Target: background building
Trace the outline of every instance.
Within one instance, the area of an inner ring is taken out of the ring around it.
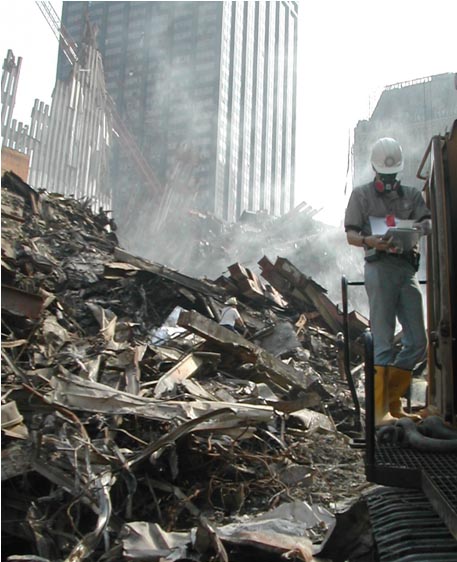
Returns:
[[[371,181],[374,175],[370,162],[371,147],[378,138],[390,136],[398,140],[402,146],[405,164],[401,177],[403,184],[418,187],[423,187],[423,181],[417,179],[416,175],[421,161],[432,136],[448,132],[457,115],[457,91],[454,73],[447,73],[387,86],[384,90],[369,120],[359,122],[354,132],[353,155],[353,186]]]
[[[292,207],[294,198],[297,32],[297,2],[78,2],[63,2],[62,23],[76,43],[82,41],[86,19],[98,26],[97,44],[103,58],[107,88],[122,118],[154,172],[160,185],[161,197],[151,193],[136,173],[130,160],[116,146],[110,169],[114,198],[114,212],[121,229],[144,223],[144,215],[159,209],[161,218],[190,208],[210,213],[227,221],[236,221],[245,210],[262,210],[275,215],[282,215]],[[57,77],[63,77],[68,71],[67,60],[60,54]]]

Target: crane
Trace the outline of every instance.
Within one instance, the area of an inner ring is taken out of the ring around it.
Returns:
[[[78,61],[77,49],[77,45],[72,41],[60,20],[59,16],[50,2],[46,1],[36,1],[37,5],[52,31],[59,42],[63,52],[71,65]]]

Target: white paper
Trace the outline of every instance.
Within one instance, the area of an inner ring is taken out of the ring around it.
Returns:
[[[403,229],[409,229],[414,230],[413,228],[414,220],[406,219],[399,219],[395,217],[395,227],[391,227],[387,225],[386,221],[386,217],[376,217],[370,216],[369,219],[372,235],[382,235],[386,234],[388,230],[394,228]]]

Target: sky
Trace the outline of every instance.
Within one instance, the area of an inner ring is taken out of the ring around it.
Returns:
[[[299,0],[297,92],[296,205],[304,201],[320,211],[315,218],[338,227],[342,221],[350,187],[346,190],[349,141],[358,120],[368,119],[384,86],[447,72],[457,72],[457,58],[455,44],[455,26],[457,7],[456,0]],[[10,47],[16,57],[23,58],[14,118],[28,123],[35,98],[50,104],[55,78],[58,42],[34,0],[3,0],[0,4],[0,53],[2,61]],[[53,0],[52,5],[60,16],[62,2]]]

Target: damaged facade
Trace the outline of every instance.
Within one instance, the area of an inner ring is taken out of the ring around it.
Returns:
[[[253,560],[275,560],[284,555],[296,560],[318,560],[322,542],[335,524],[335,512],[359,498],[366,486],[361,452],[349,448],[347,435],[353,435],[358,418],[341,364],[338,337],[342,319],[324,288],[284,258],[260,260],[263,279],[238,263],[229,264],[229,274],[214,281],[197,279],[122,251],[114,233],[88,205],[58,194],[38,193],[11,172],[3,176],[2,199],[2,461],[3,553],[10,561],[27,554],[27,560]],[[248,331],[243,335],[226,330],[217,323],[227,297],[237,296]],[[366,326],[358,316],[352,326],[355,343]],[[365,552],[371,548],[367,530]]]
[[[390,136],[398,140],[407,156],[402,174],[402,182],[421,189],[422,183],[417,177],[417,172],[431,135],[442,134],[447,130],[457,114],[456,73],[444,73],[390,85],[384,88],[369,119],[359,121],[354,131],[354,142],[352,151],[353,163],[353,185],[356,186],[372,180],[372,172],[369,155],[371,147],[379,137],[379,131],[383,131],[383,136]]]

